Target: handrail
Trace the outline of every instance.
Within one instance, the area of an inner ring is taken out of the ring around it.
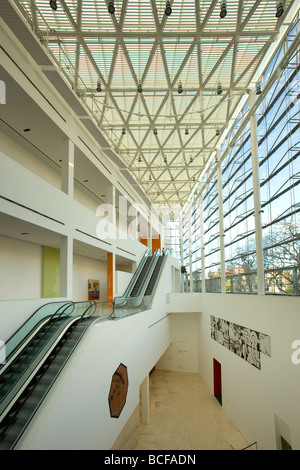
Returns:
[[[140,287],[138,294],[135,296],[130,296],[124,297],[122,303],[115,302],[114,306],[113,317],[115,318],[116,311],[122,309],[122,310],[127,309],[133,313],[135,313],[136,308],[142,303],[145,291],[153,271],[156,263],[159,250],[154,250],[156,251],[152,254],[152,258],[145,277]],[[133,312],[131,311],[133,308]]]
[[[91,310],[95,303],[95,301],[90,301],[89,300],[90,304],[84,311],[80,317],[80,321],[84,318],[87,312]],[[89,316],[89,317],[93,315],[92,314],[90,315]]]
[[[256,441],[251,444],[241,449],[241,450],[245,450],[253,446],[254,445],[256,445],[256,451],[257,449],[257,441]]]
[[[129,296],[138,278],[138,277],[144,266],[148,257],[152,256],[152,251],[149,249],[147,249],[143,256],[143,257],[138,266],[127,287],[123,295],[122,296],[118,296],[114,298],[115,305],[122,305],[126,300]]]
[[[14,355],[16,351],[21,349],[21,347],[25,347],[27,343],[30,339],[30,336],[35,329],[40,325],[41,327],[44,323],[44,321],[50,317],[53,318],[61,309],[70,307],[74,303],[70,301],[63,301],[61,302],[50,302],[45,304],[37,309],[16,331],[9,339],[6,343],[5,347],[6,349],[6,363],[0,367],[0,374],[6,368],[11,359]],[[55,312],[51,314],[47,311],[49,307],[56,304],[61,304],[55,311]],[[45,310],[44,314],[41,312]]]
[[[145,277],[137,295],[128,299],[132,307],[133,306],[138,306],[142,302],[144,295],[146,289],[151,278],[153,272],[155,268],[157,261],[158,254],[158,250],[156,250],[153,255],[152,258],[151,262]]]
[[[73,307],[71,312],[70,315],[73,313],[74,309],[74,302],[71,302],[67,305],[66,305],[64,309],[62,307],[59,309],[50,317],[49,322],[51,322],[54,318],[56,319],[60,319],[62,315],[66,312],[67,309],[71,306]]]
[[[105,301],[99,302],[93,301],[95,310],[94,311],[90,316],[94,316],[98,318],[113,318],[114,307],[115,305],[114,299],[112,300]]]
[[[115,306],[113,314],[113,318],[117,319],[144,311],[149,309],[151,306],[157,285],[159,281],[162,271],[167,255],[171,254],[170,250],[165,250],[165,256],[162,255],[163,251],[161,249],[157,249],[154,254],[153,268],[147,277],[147,279],[143,285],[142,296],[139,302],[134,298],[127,298],[125,303],[119,306]],[[163,256],[164,260],[161,266],[151,295],[147,296],[144,295],[147,288],[157,261],[159,256]]]
[[[152,304],[154,295],[159,281],[162,273],[163,268],[165,264],[167,256],[170,254],[172,255],[171,252],[169,254],[169,249],[167,249],[164,255],[160,254],[161,257],[162,255],[163,260],[157,276],[154,284],[152,292],[150,295],[144,296],[144,304],[148,307],[146,308],[150,308]],[[162,252],[160,249],[160,253]]]
[[[0,419],[11,408],[23,389],[29,382],[37,371],[45,361],[56,345],[62,336],[67,330],[71,324],[77,321],[81,321],[84,316],[91,310],[95,303],[91,301],[85,301],[83,302],[73,302],[71,303],[63,309],[59,308],[51,317],[46,324],[48,327],[42,336],[38,340],[38,341],[34,346],[34,355],[27,365],[26,369],[20,372],[15,382],[11,382],[10,388],[5,395],[1,397],[0,404]],[[16,347],[16,352],[12,361],[10,361],[6,368],[7,369],[13,365],[13,360],[16,360],[23,352],[24,348],[22,343],[21,347]],[[62,323],[58,321],[70,306],[72,304],[72,311]],[[59,322],[56,328],[52,331],[50,336],[44,344],[43,340],[56,322]],[[83,313],[76,315],[77,308],[81,306],[85,307]],[[40,329],[37,328],[31,338],[33,341]],[[19,367],[13,373],[17,373],[22,364],[20,361]],[[55,319],[55,314],[60,311],[59,315]]]

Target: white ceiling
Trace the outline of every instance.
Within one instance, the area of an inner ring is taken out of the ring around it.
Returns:
[[[12,0],[42,43],[47,49],[71,86],[89,109],[102,133],[150,199],[154,204],[184,205],[210,157],[218,145],[247,90],[259,77],[256,72],[268,50],[277,38],[280,27],[291,9],[298,2],[291,0],[284,1],[284,13],[280,18],[276,17],[276,0],[227,0],[227,16],[220,18],[220,1],[193,0],[171,1],[172,11],[170,17],[165,14],[166,1],[160,0],[114,0],[115,14],[108,13],[108,0],[57,0],[57,11],[52,10],[46,0]],[[223,93],[217,94],[217,88],[221,85]],[[178,93],[178,85],[182,85],[183,93]],[[101,91],[97,91],[98,79],[101,84]],[[138,92],[139,83],[143,92]]]

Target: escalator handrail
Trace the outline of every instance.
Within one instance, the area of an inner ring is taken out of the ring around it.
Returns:
[[[55,319],[59,320],[61,316],[65,313],[67,309],[71,306],[73,307],[71,313],[67,316],[71,316],[74,310],[74,302],[70,302],[69,304],[64,307],[66,308],[62,308],[60,312],[59,311],[60,309],[57,310],[49,319],[50,322]]]
[[[0,364],[0,375],[11,360],[11,359],[21,348],[26,346],[27,342],[29,341],[33,331],[36,332],[37,328],[42,327],[46,320],[48,321],[50,317],[54,317],[62,308],[68,308],[74,303],[70,301],[63,301],[59,307],[55,311],[52,315],[48,314],[32,325],[31,329],[24,334],[14,347],[10,350],[10,345],[23,329],[32,322],[33,318],[39,314],[42,310],[49,306],[53,304],[57,304],[59,302],[50,302],[40,307],[29,317],[27,321],[23,323],[9,339],[5,344],[6,352],[6,362],[1,366]]]
[[[76,309],[76,304],[83,304],[91,301],[76,302],[70,301],[68,302],[64,302],[52,315],[46,316],[38,323],[36,323],[26,335],[22,338],[20,340],[11,351],[7,357],[5,362],[0,369],[0,376],[4,373],[9,366],[12,361],[19,355],[33,337],[35,336],[45,323],[59,320],[66,312],[71,306],[72,308],[71,312],[68,315],[68,317],[72,317],[72,315]],[[17,335],[26,324],[26,321],[17,331],[11,338],[12,339]],[[90,303],[87,308],[84,312],[85,315],[91,307]],[[31,321],[34,314],[27,320]],[[43,308],[41,307],[36,313]],[[53,303],[48,303],[48,305]]]
[[[91,309],[92,311],[92,307],[94,307],[96,303],[95,301],[90,301],[89,300],[90,304],[84,311],[80,317],[80,321],[79,319],[80,322]],[[88,317],[92,316],[92,312],[89,316],[88,314],[87,317]]]
[[[162,255],[163,260],[156,278],[152,291],[150,295],[144,296],[144,300],[149,309],[152,304],[154,295],[159,281],[167,258],[168,254],[171,254],[168,249],[165,251],[165,255],[160,254],[161,257]],[[159,249],[160,253],[162,253],[161,249],[160,251]]]
[[[143,300],[144,296],[144,293],[147,287],[157,262],[157,258],[160,254],[160,250],[156,250],[153,254],[151,262],[145,275],[145,277],[136,296],[131,296],[124,299],[124,303],[121,306],[122,309],[126,309],[126,307],[130,307],[134,304],[135,307],[141,304]],[[115,304],[115,308],[119,307]],[[117,310],[114,310],[114,314],[115,312]]]
[[[55,302],[56,301],[46,303],[41,306],[24,322],[9,338],[6,342],[6,346],[11,340],[27,323],[32,320],[32,318],[38,314],[41,310],[50,305],[55,304],[61,304],[57,310],[55,311],[58,312],[59,310],[59,309],[67,304],[71,303],[73,302],[69,301],[65,300],[67,301],[63,301]]]
[[[85,333],[87,329],[93,322],[92,320],[91,323],[86,324],[84,331],[83,331],[75,344],[74,343],[71,349],[67,355],[63,360],[63,361],[59,366],[58,370],[56,372],[55,376],[51,379],[51,383],[47,387],[47,388],[43,393],[31,415],[18,433],[18,434],[11,443],[10,450],[14,448],[16,444],[24,433],[26,429],[47,395],[56,381],[58,377],[68,361],[71,355],[73,354],[74,350],[80,341],[82,337]],[[92,304],[85,310],[84,314],[85,313],[94,306],[92,305],[97,303],[91,300]],[[67,333],[69,326],[65,330]],[[39,367],[36,372],[38,373]],[[77,321],[74,318],[73,321]]]
[[[147,259],[148,263],[146,262],[143,268],[144,269],[145,267],[145,271],[142,270],[138,278],[137,277],[137,281],[133,287],[128,297],[135,298],[139,296],[140,290],[141,290],[145,279],[149,272],[154,261],[153,262],[154,258],[153,256]],[[136,292],[134,294],[133,291],[137,288]]]
[[[146,276],[139,294],[140,302],[141,302],[144,296],[145,292],[147,288],[151,278],[154,270],[158,261],[160,255],[159,251],[161,250],[155,250],[154,254],[153,255],[153,259],[151,264],[149,268]]]
[[[31,364],[18,378],[18,379],[11,389],[2,399],[0,403],[0,422],[3,418],[9,411],[23,391],[26,386],[29,383],[51,353],[62,336],[69,327],[73,323],[78,320],[74,317],[69,317],[54,333],[49,340],[43,347],[42,349],[38,351]]]
[[[72,302],[73,306],[72,313],[74,312],[76,304],[77,305],[89,303],[87,307],[81,315],[68,315],[68,318],[58,328],[52,335],[51,337],[37,353],[33,360],[32,364],[22,373],[12,388],[3,398],[0,403],[0,414],[1,420],[13,405],[17,398],[19,396],[26,385],[33,377],[36,372],[40,368],[51,353],[62,336],[68,329],[72,323],[76,321],[80,322],[94,305],[94,301],[85,301],[83,302]],[[59,320],[64,312],[69,306],[67,306],[59,315],[56,319],[53,314],[51,317],[55,322]],[[19,348],[17,355],[21,355],[23,348]],[[35,332],[37,333],[39,329]],[[49,319],[48,323],[50,323]]]
[[[143,268],[146,262],[148,257],[152,256],[152,251],[149,249],[147,249],[143,256],[143,257],[137,268],[128,285],[123,295],[122,296],[118,296],[114,298],[114,302],[116,306],[120,304],[121,305],[124,303],[129,296],[131,291],[133,288]]]

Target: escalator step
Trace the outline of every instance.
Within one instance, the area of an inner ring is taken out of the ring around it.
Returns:
[[[12,443],[14,442],[16,438],[23,430],[24,426],[20,424],[14,424],[10,426],[9,427],[5,434],[5,441],[9,441]]]

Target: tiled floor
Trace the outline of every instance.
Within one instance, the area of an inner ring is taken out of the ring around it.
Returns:
[[[157,370],[150,375],[150,424],[140,424],[140,434],[138,444],[134,450],[237,450],[245,447],[249,444],[231,422],[218,402],[209,390],[198,374]]]

